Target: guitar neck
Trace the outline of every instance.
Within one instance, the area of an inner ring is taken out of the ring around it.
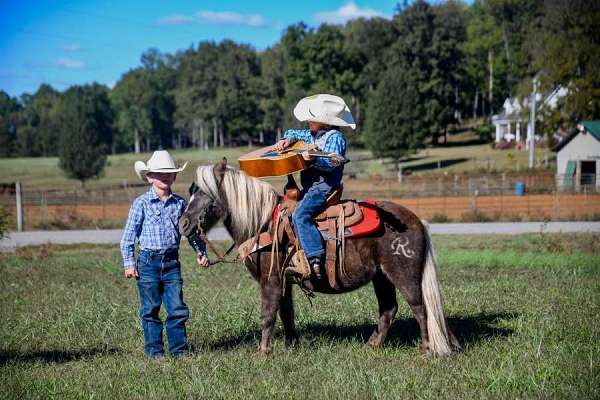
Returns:
[[[280,152],[280,154],[291,153],[300,154],[304,152],[305,151],[307,151],[310,156],[315,157],[336,158],[342,158],[342,157],[334,153],[328,153],[316,150],[291,149],[286,150],[288,151],[284,151]]]

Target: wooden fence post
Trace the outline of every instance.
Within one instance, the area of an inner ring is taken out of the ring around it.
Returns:
[[[47,192],[43,191],[40,194],[40,201],[41,213],[42,217],[41,218],[44,223],[48,220],[48,215],[47,196]]]
[[[15,182],[16,202],[17,224],[17,230],[22,233],[24,226],[24,217],[22,201],[22,187],[20,182]]]

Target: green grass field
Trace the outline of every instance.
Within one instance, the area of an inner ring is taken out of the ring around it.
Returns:
[[[138,297],[134,282],[123,279],[117,247],[85,246],[27,248],[12,254],[0,254],[0,309],[3,321],[0,327],[0,391],[5,399],[38,398],[211,398],[234,399],[261,398],[311,399],[326,398],[354,399],[443,398],[457,399],[520,398],[600,398],[600,323],[600,234],[472,237],[434,236],[440,261],[440,274],[449,322],[466,349],[456,356],[439,359],[422,356],[418,349],[418,328],[404,301],[399,299],[400,309],[385,346],[375,351],[364,344],[375,325],[377,306],[371,285],[349,294],[337,296],[318,295],[312,307],[296,289],[297,325],[303,340],[298,348],[285,348],[279,323],[272,357],[264,359],[255,356],[259,334],[259,295],[257,285],[241,265],[219,265],[207,271],[195,268],[188,248],[183,253],[185,298],[192,312],[188,330],[193,349],[191,357],[183,360],[146,360],[142,351],[143,340],[137,312]]]
[[[524,171],[527,165],[527,152],[514,150],[506,151],[494,150],[488,145],[462,145],[425,149],[414,155],[408,160],[402,163],[403,169],[414,169],[415,173],[440,172],[463,172],[467,171],[478,172],[486,171],[489,165],[491,170],[510,172],[519,168]],[[79,187],[79,182],[65,177],[64,173],[58,166],[58,158],[30,158],[0,159],[0,182],[20,181],[26,187],[39,189],[66,188]],[[172,150],[172,155],[180,164],[187,160],[191,164],[178,178],[176,190],[185,190],[191,181],[194,167],[218,161],[226,157],[232,165],[238,166],[237,158],[252,149],[246,147],[203,151],[197,150]],[[85,183],[90,188],[111,185],[121,185],[125,182],[139,182],[134,172],[133,165],[136,160],[148,160],[151,154],[147,153],[138,154],[128,153],[108,157],[107,165],[102,178]],[[362,181],[368,182],[373,175],[394,176],[393,167],[387,160],[374,159],[367,150],[358,150],[350,148],[348,154],[352,162],[347,165],[346,174],[353,173]],[[538,149],[536,153],[539,161],[543,160],[545,149]],[[472,137],[462,135],[462,139],[467,140]],[[439,171],[437,165],[439,160],[442,164]],[[553,159],[552,152],[549,159]]]

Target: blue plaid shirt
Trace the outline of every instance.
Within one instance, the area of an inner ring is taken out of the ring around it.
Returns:
[[[313,190],[317,189],[323,191],[325,195],[329,194],[332,190],[341,186],[344,164],[335,164],[330,159],[322,157],[316,157],[309,168],[301,172],[301,181],[304,191]],[[301,140],[309,144],[317,144],[317,150],[329,153],[336,153],[344,158],[346,151],[346,142],[342,133],[336,130],[329,134],[324,144],[322,142],[323,136],[330,132],[322,130],[313,135],[309,129],[299,130],[285,130],[284,137],[292,142]]]
[[[130,209],[128,218],[120,244],[124,267],[129,268],[135,265],[135,257],[134,253],[135,239],[139,238],[140,248],[144,249],[164,251],[170,249],[178,249],[181,236],[178,229],[178,222],[186,207],[186,200],[172,192],[164,204],[152,188],[135,199]]]

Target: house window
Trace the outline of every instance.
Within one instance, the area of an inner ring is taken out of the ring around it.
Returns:
[[[581,185],[595,185],[596,177],[596,160],[592,161],[581,161],[581,182],[580,180]]]

